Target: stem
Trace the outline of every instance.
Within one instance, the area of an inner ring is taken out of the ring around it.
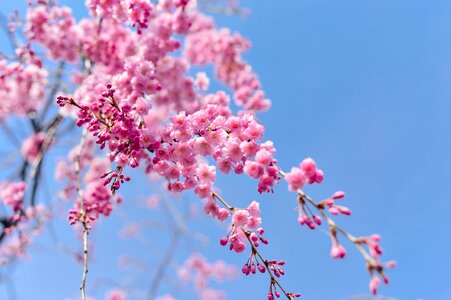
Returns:
[[[232,214],[234,212],[235,208],[227,203],[220,195],[215,192],[212,192],[213,197],[220,201]]]
[[[83,193],[81,189],[81,181],[80,177],[81,169],[81,158],[83,149],[86,143],[87,135],[88,131],[84,127],[83,131],[79,146],[79,150],[76,158],[74,164],[75,171],[77,179],[77,184],[76,189],[80,199],[80,208],[81,216],[80,220],[82,224],[83,230],[82,234],[83,244],[83,268],[82,279],[80,287],[82,300],[86,300],[86,281],[88,270],[88,236],[89,230],[86,219],[87,218],[86,213],[84,206],[84,199]]]
[[[83,222],[83,270],[81,286],[80,287],[82,300],[86,300],[86,281],[88,270],[88,229],[86,225],[86,222]]]

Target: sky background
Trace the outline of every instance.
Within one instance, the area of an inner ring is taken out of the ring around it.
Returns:
[[[273,101],[271,110],[259,115],[266,127],[265,138],[275,141],[280,165],[287,170],[310,155],[325,172],[325,183],[306,188],[306,192],[316,199],[326,198],[339,189],[348,193],[344,203],[353,210],[352,217],[337,217],[338,222],[355,235],[382,234],[385,260],[397,259],[399,266],[388,273],[392,284],[381,288],[381,294],[403,300],[451,300],[449,279],[451,244],[450,192],[451,172],[451,100],[451,2],[430,0],[280,0],[276,1],[244,1],[252,12],[245,20],[235,17],[218,17],[218,25],[232,28],[251,40],[253,47],[245,56],[258,74],[268,97]],[[256,191],[256,182],[242,177],[219,178],[218,184],[225,198],[239,206],[254,200],[260,201],[270,246],[261,249],[267,257],[282,258],[287,262],[283,284],[289,290],[302,292],[304,300],[339,300],[354,295],[368,293],[368,279],[363,260],[352,246],[348,244],[348,257],[341,262],[329,258],[330,241],[324,229],[311,231],[296,224],[296,197],[281,184],[273,195],[259,195]],[[82,269],[67,255],[49,248],[53,245],[47,232],[32,249],[30,258],[16,266],[11,277],[19,300],[47,299],[51,300],[77,296]],[[145,249],[135,242],[118,240],[117,229],[121,228],[123,216],[120,210],[93,232],[92,239],[96,244],[94,260],[91,264],[88,285],[98,299],[103,299],[104,292],[115,283],[126,285],[128,276],[117,265],[117,256],[126,253],[137,255],[154,266],[168,241],[163,231],[153,230],[143,233],[148,243]],[[184,241],[176,256],[181,261],[187,257],[190,247],[200,250],[209,260],[220,259],[242,266],[247,256],[234,254],[219,246],[217,241],[224,233],[224,229],[207,219],[195,221],[192,228],[202,232],[211,239],[206,247],[195,241]],[[219,285],[227,290],[228,299],[264,299],[267,289],[267,276],[254,276]],[[136,180],[133,185],[124,189],[124,198],[139,198],[149,188],[146,180]],[[74,246],[74,234],[65,220],[55,222],[59,239]],[[125,203],[123,211],[144,219],[154,212],[130,208]],[[60,1],[72,6],[78,17],[85,15],[80,1]],[[22,1],[1,1],[0,9],[6,13]],[[140,276],[143,286],[150,281],[151,273]],[[170,290],[168,284],[162,284],[160,295]],[[194,197],[188,195],[179,201],[195,201]],[[0,287],[0,298],[5,297],[7,289]],[[7,47],[3,35],[1,48]],[[189,293],[179,299],[191,299]]]

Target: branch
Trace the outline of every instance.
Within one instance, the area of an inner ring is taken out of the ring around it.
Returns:
[[[316,209],[327,222],[331,230],[335,230],[339,232],[349,241],[354,244],[357,249],[361,254],[369,265],[374,266],[377,264],[369,254],[362,246],[359,242],[359,239],[354,236],[335,223],[335,221],[324,212],[324,206],[314,200],[300,189],[295,190],[302,201],[306,201],[316,208]],[[279,174],[284,177],[287,175],[284,171],[280,170]]]

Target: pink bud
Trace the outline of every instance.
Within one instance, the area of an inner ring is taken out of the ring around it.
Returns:
[[[336,199],[335,200],[344,198],[345,197],[345,193],[342,191],[338,191],[334,193],[332,197],[332,199]]]
[[[242,268],[242,273],[248,275],[249,273],[249,268],[247,264],[245,264]]]
[[[351,215],[351,212],[349,208],[342,206],[336,206],[337,208],[342,214],[347,215]]]
[[[371,239],[374,241],[378,242],[382,239],[381,238],[379,234],[373,234],[372,236],[371,234]]]
[[[342,245],[338,244],[334,244],[331,249],[330,253],[331,257],[336,259],[340,258],[344,258],[346,254],[346,250]]]
[[[388,268],[393,268],[397,266],[397,262],[393,260],[391,261],[389,261],[384,265]]]
[[[228,241],[228,238],[226,237],[224,237],[220,239],[220,245],[223,246],[227,245]]]
[[[316,224],[319,226],[322,224],[322,221],[320,217],[316,215],[314,215],[313,218]]]
[[[373,294],[377,294],[377,289],[380,283],[380,279],[375,275],[373,275],[370,281],[369,287],[371,291]]]
[[[254,274],[256,273],[256,269],[255,265],[251,265],[250,269],[253,275]]]
[[[316,229],[315,228],[315,225],[310,218],[307,218],[305,223],[306,223],[308,227],[312,230]]]
[[[339,213],[339,209],[338,211],[337,207],[334,206],[329,208],[329,212],[334,215],[338,215]]]

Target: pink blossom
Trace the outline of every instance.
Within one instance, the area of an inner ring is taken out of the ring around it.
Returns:
[[[106,295],[105,300],[125,300],[127,296],[126,292],[122,290],[118,289],[114,289],[109,291],[108,291]]]
[[[260,204],[258,202],[254,201],[252,201],[247,208],[248,211],[251,216],[256,217],[260,217]]]
[[[238,210],[233,213],[232,220],[233,224],[237,226],[242,226],[246,225],[249,221],[249,213],[248,211],[243,209],[244,210]]]
[[[289,184],[289,189],[292,191],[302,188],[305,182],[305,176],[303,172],[298,168],[293,167],[290,172],[286,174],[285,178]]]
[[[26,139],[22,145],[21,150],[22,154],[27,161],[31,163],[39,156],[42,144],[44,141],[45,137],[45,133],[41,132],[38,133],[33,135]]]

